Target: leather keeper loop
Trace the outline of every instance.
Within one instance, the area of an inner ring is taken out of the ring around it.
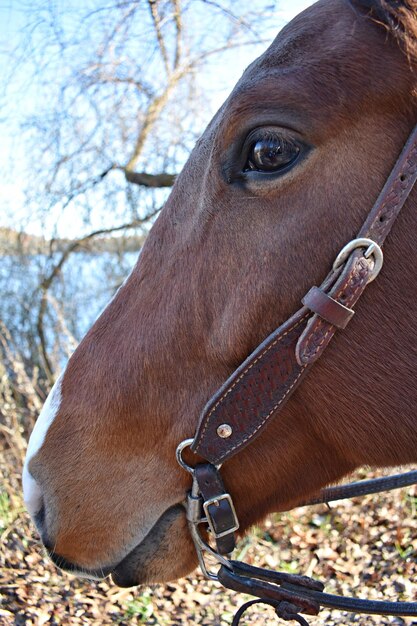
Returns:
[[[354,310],[350,309],[331,297],[319,288],[314,285],[309,291],[302,300],[302,303],[319,316],[329,323],[341,329],[345,328],[354,314]]]

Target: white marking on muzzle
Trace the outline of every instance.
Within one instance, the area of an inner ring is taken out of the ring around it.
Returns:
[[[30,460],[35,456],[42,446],[48,430],[56,416],[59,410],[61,402],[61,385],[64,372],[62,372],[53,387],[47,398],[40,414],[36,422],[28,443],[27,452],[23,469],[23,473],[22,477],[24,501],[27,509],[32,518],[38,513],[42,506],[42,492],[38,484],[30,473],[28,467]]]

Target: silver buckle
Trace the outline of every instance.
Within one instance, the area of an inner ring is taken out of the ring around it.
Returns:
[[[226,493],[212,498],[208,500],[203,503],[203,508],[206,515],[206,519],[209,526],[210,530],[216,540],[238,530],[239,526],[239,523],[235,509],[232,499],[229,493]],[[218,503],[223,500],[227,501],[230,507],[233,517],[234,525],[228,529],[220,533],[216,533],[209,509],[210,506],[213,505],[218,506]]]
[[[351,241],[342,249],[336,258],[333,265],[333,270],[336,271],[348,258],[353,251],[358,248],[366,248],[364,255],[366,259],[373,256],[374,266],[369,275],[368,282],[373,281],[379,273],[383,264],[383,253],[379,245],[371,239],[365,238],[359,238]]]

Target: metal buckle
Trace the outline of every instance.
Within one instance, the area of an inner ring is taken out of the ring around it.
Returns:
[[[358,248],[366,248],[364,255],[366,259],[373,255],[374,262],[374,266],[369,276],[368,281],[369,282],[373,281],[379,273],[383,264],[383,254],[382,250],[378,244],[372,240],[367,238],[358,238],[351,241],[345,246],[342,249],[336,258],[333,265],[333,270],[337,270],[349,257],[354,250]]]
[[[204,554],[206,553],[215,559],[219,563],[230,569],[232,568],[230,561],[218,553],[207,543],[201,538],[199,530],[199,525],[208,523],[208,519],[201,516],[202,506],[202,499],[199,493],[199,486],[194,476],[191,490],[187,496],[187,502],[185,503],[186,515],[191,536],[195,546],[200,567],[204,576],[208,579],[218,581],[217,573],[210,571],[206,563]]]
[[[180,443],[176,450],[176,454],[177,460],[180,466],[192,475],[193,479],[191,491],[187,495],[187,500],[183,503],[186,511],[186,516],[190,532],[197,554],[199,564],[203,574],[207,578],[215,581],[219,581],[217,573],[210,571],[208,566],[205,561],[205,553],[211,556],[219,563],[229,569],[233,569],[230,560],[216,552],[209,544],[204,541],[200,535],[199,528],[199,524],[207,524],[216,539],[220,538],[238,529],[239,525],[235,509],[230,494],[221,494],[216,497],[203,502],[193,468],[184,461],[182,457],[182,451],[193,443],[194,439],[187,439]],[[207,507],[222,500],[227,500],[233,517],[234,523],[233,527],[219,534],[216,533],[210,514]],[[206,517],[201,517],[201,507],[202,503]],[[215,466],[219,469],[220,465]]]
[[[239,523],[235,509],[231,496],[227,493],[211,498],[203,503],[203,508],[206,515],[206,519],[212,534],[215,539],[219,539],[239,529]],[[220,533],[216,532],[209,508],[211,505],[218,506],[220,501],[227,501],[229,505],[232,514],[233,520],[233,526]]]

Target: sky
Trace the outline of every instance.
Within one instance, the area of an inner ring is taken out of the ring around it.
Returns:
[[[19,216],[24,216],[26,211],[25,200],[22,189],[26,181],[25,167],[21,168],[17,167],[12,171],[9,165],[11,155],[17,156],[16,163],[20,162],[25,166],[30,156],[26,154],[24,145],[20,138],[18,122],[24,115],[38,111],[40,93],[31,87],[29,69],[25,72],[25,61],[22,62],[15,96],[9,92],[6,99],[4,95],[9,77],[10,65],[4,62],[4,54],[24,55],[23,44],[24,38],[23,34],[28,25],[28,14],[45,4],[44,0],[0,0],[0,167],[3,174],[0,180],[0,227],[5,226],[18,228]],[[227,96],[247,65],[262,52],[262,48],[251,47],[237,49],[232,62],[225,64],[220,62],[216,67],[216,92],[210,101],[211,113],[215,113]],[[276,0],[276,16],[268,34],[271,41],[283,25],[295,15],[313,3],[312,0]],[[67,236],[78,237],[82,224],[74,221],[62,224]],[[50,234],[45,232],[45,224],[41,224],[34,219],[24,228],[33,234]],[[53,0],[56,12],[64,11],[66,0]],[[82,3],[82,0],[72,0],[72,4]],[[252,6],[252,0],[240,0],[248,2],[248,6]],[[52,215],[51,224],[55,221]]]

